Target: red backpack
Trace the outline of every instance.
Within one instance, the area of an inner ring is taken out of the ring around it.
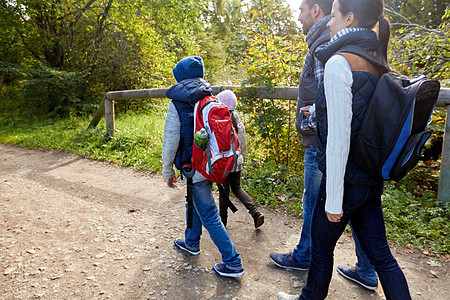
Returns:
[[[194,169],[201,173],[204,177],[213,182],[218,183],[222,183],[226,178],[232,169],[237,165],[237,161],[239,145],[237,135],[233,127],[230,113],[227,106],[214,96],[208,96],[196,103],[194,110],[194,133],[204,128],[208,134],[209,139],[206,148],[203,150],[194,142],[192,154],[192,165]]]

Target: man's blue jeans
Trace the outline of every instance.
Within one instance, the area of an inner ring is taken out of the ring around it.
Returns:
[[[221,221],[216,204],[214,200],[211,188],[212,185],[210,181],[206,180],[199,182],[193,184],[193,202],[194,206],[192,228],[186,228],[185,233],[185,242],[188,247],[193,250],[200,250],[200,239],[202,232],[202,225],[205,227],[213,241],[222,255],[222,259],[225,264],[231,268],[235,267],[239,270],[242,266],[240,255],[237,252],[234,244],[231,240],[227,231]],[[187,203],[186,205],[186,220],[187,218]]]
[[[302,264],[309,265],[311,258],[311,219],[314,206],[317,198],[322,175],[321,171],[318,168],[317,151],[317,147],[308,146],[305,151],[304,160],[304,190],[302,202],[303,202],[303,224],[299,244],[293,249],[293,255],[296,260]]]
[[[324,299],[327,295],[333,271],[333,256],[335,246],[337,242],[349,221],[351,221],[355,233],[358,238],[362,248],[369,257],[377,272],[386,298],[400,300],[411,298],[405,276],[391,252],[387,241],[381,202],[381,196],[383,192],[383,184],[371,186],[356,186],[344,185],[343,216],[338,223],[329,222],[325,212],[326,188],[326,180],[323,178],[319,191],[319,197],[313,212],[311,232],[312,240],[312,256],[306,285],[303,289],[300,299]]]
[[[357,271],[362,277],[366,279],[374,282],[378,281],[378,277],[373,265],[371,263],[369,258],[362,249],[360,243],[354,230],[351,222],[349,222],[352,231],[352,235],[355,243],[355,250],[357,257],[357,261],[355,267]]]

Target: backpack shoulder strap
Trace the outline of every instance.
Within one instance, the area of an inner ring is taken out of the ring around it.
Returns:
[[[203,112],[203,109],[211,102],[217,102],[220,100],[217,97],[213,96],[207,96],[200,100],[199,103],[200,112]]]
[[[236,113],[232,112],[231,111],[231,116],[232,124],[237,134],[238,132],[239,134],[238,130],[239,132],[238,126],[238,122]]]
[[[349,64],[352,71],[361,71],[368,72],[378,77],[382,75],[377,67],[364,58],[358,55],[352,53],[344,52],[340,52],[336,53],[339,54],[345,57]]]

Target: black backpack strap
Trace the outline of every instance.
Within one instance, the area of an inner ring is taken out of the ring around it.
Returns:
[[[187,181],[187,190],[186,201],[188,205],[187,210],[187,228],[192,228],[193,218],[193,196],[192,198],[193,190],[193,182],[192,178],[188,178]]]
[[[237,150],[235,146],[234,139],[234,134],[235,134],[239,133],[237,131],[238,124],[237,126],[237,120],[235,116],[233,111],[230,112],[230,117],[232,122],[231,135],[231,147],[233,152],[234,162],[234,167],[236,170],[237,166],[237,158],[238,160],[237,154]]]
[[[379,76],[390,71],[389,69],[388,69],[383,65],[375,59],[374,54],[368,52],[355,45],[348,45],[339,50],[340,53],[349,53],[360,56],[361,57],[365,59],[375,66],[378,70]]]
[[[227,205],[231,210],[234,214],[238,209],[235,206],[231,201],[228,195],[226,195],[225,191],[222,184],[217,183],[217,188],[218,186],[220,196],[224,199]]]
[[[231,147],[233,152],[234,162],[234,167],[236,170],[237,166],[237,162],[238,156],[237,158],[237,153],[234,141],[234,130],[235,129],[231,128]]]
[[[192,180],[195,171],[190,164],[187,164],[183,166],[181,173],[182,174],[187,178],[187,188],[186,201],[188,205],[187,210],[187,228],[192,228],[193,218],[193,178]]]
[[[232,122],[232,124],[237,134],[238,133],[239,133],[238,129],[238,125],[236,116],[234,112],[232,111],[231,110],[230,114]]]

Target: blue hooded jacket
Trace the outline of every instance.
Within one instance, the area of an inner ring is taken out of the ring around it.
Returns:
[[[174,163],[176,168],[180,170],[186,164],[190,164],[192,157],[194,118],[194,107],[197,102],[205,97],[213,95],[211,85],[199,76],[198,78],[191,78],[183,80],[173,86],[166,92],[166,96],[171,99],[177,111],[181,123],[180,132],[180,140]]]

